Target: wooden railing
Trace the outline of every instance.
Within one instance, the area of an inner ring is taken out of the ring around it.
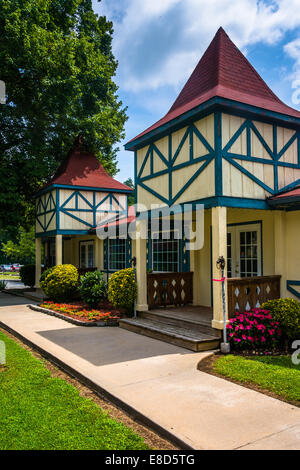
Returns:
[[[147,300],[149,308],[171,305],[180,306],[192,303],[193,299],[193,272],[188,272],[186,273],[156,273],[147,274]]]
[[[227,282],[228,304],[228,314],[230,319],[236,311],[242,312],[261,306],[264,301],[275,299],[280,297],[280,283],[281,275],[273,275],[271,276],[264,276],[245,278],[230,278]]]

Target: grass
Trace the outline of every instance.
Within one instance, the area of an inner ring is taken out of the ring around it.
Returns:
[[[0,450],[7,450],[32,449],[63,450],[87,449],[102,450],[137,450],[148,449],[143,439],[123,424],[112,419],[97,405],[92,401],[79,395],[78,390],[62,379],[53,377],[42,361],[36,358],[28,351],[0,332],[0,339],[6,343],[6,366],[0,370]]]
[[[20,277],[19,273],[1,273],[0,276],[0,280],[10,279],[15,280],[19,280],[20,278]]]
[[[255,385],[269,391],[286,400],[300,403],[300,365],[294,365],[291,360],[291,356],[260,356],[246,357],[229,355],[217,359],[214,364],[214,371],[229,378],[242,383]]]

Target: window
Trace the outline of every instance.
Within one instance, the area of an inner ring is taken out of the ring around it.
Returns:
[[[94,241],[87,241],[83,242],[80,242],[80,268],[87,268],[94,267]]]
[[[115,238],[117,239],[109,239],[108,242],[108,269],[111,270],[116,270],[125,269],[126,267],[126,239],[121,239]]]
[[[170,233],[164,232],[160,232],[158,239],[152,239],[152,263],[153,271],[160,272],[179,272],[179,240],[174,237],[174,231],[168,232]],[[169,239],[164,239],[163,236],[167,237],[169,233]]]

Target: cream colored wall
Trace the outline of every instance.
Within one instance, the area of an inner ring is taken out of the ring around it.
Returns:
[[[68,264],[72,264],[79,268],[79,245],[80,241],[85,241],[94,240],[94,246],[95,264],[98,269],[103,269],[103,240],[98,239],[96,235],[91,236],[89,235],[75,235],[77,236],[72,236],[70,240],[64,240],[64,263]]]
[[[190,251],[191,269],[194,273],[194,305],[211,306],[211,210],[205,210],[204,219],[204,244],[202,250]]]
[[[47,229],[47,232],[51,231],[56,229],[56,216],[55,212],[53,217],[52,217],[53,213],[53,212],[46,214],[46,225],[47,225],[51,217],[53,218],[52,219]],[[45,205],[49,197],[50,192],[49,192],[42,195],[41,198]],[[44,231],[36,220],[35,228],[36,226],[36,233],[41,233]],[[52,201],[50,202],[49,200],[49,206],[48,204],[47,210],[51,210],[55,211],[54,205]],[[55,190],[51,191],[54,201],[56,201],[56,194]],[[39,217],[42,219],[42,224],[44,224],[44,217],[43,215]],[[36,208],[37,210],[38,202],[40,198],[39,197],[36,201]]]
[[[194,273],[195,278],[194,287],[194,304],[197,305],[211,306],[211,215],[211,210],[205,210],[204,224],[204,245],[202,249],[191,253],[191,269]],[[275,211],[252,210],[227,208],[227,224],[243,224],[247,222],[255,222],[261,220],[262,224],[263,263],[263,275],[283,274],[275,272],[275,253],[274,230],[274,223]],[[298,222],[298,239],[300,239],[300,222]],[[224,253],[225,258],[228,253]],[[300,281],[300,272],[298,276]],[[292,235],[296,238],[296,234]]]
[[[263,188],[224,159],[223,160],[223,192],[225,196],[254,198],[261,199],[270,196],[270,192]],[[235,158],[234,161],[269,187],[274,191],[274,170],[273,165],[241,160]],[[222,149],[226,146],[235,133],[246,120],[240,117],[227,114],[222,114]],[[299,179],[300,177],[300,169],[297,169],[278,166],[278,188],[280,189]],[[271,160],[273,159],[261,143],[253,131],[250,131],[251,143],[251,156]],[[274,150],[273,139],[273,126],[269,124],[253,121],[257,129],[269,147],[272,152]],[[245,128],[242,133],[228,150],[230,153],[247,156],[247,131]],[[287,128],[277,127],[277,152],[280,152],[286,144],[294,135],[295,131]],[[279,161],[297,164],[298,160],[297,139],[292,144],[281,157]]]
[[[60,211],[60,230],[86,230],[89,226]],[[93,212],[89,204],[80,197],[78,197],[78,209],[89,210],[86,212],[73,211],[70,213],[91,225],[93,225]],[[100,210],[119,210],[120,207],[116,201],[112,201],[112,207],[110,207],[109,200],[107,200],[97,208],[96,221],[99,222],[102,214]],[[76,188],[75,186],[74,189],[60,189],[59,194],[60,206],[62,206],[73,193]],[[80,192],[89,203],[93,206],[93,190],[88,190],[84,191],[80,189]],[[114,196],[122,207],[126,209],[126,202],[127,196],[123,194],[114,193]],[[105,192],[95,192],[95,202],[97,206],[109,193]],[[65,205],[64,209],[75,209],[75,196]]]
[[[296,281],[300,281],[300,215],[299,211],[294,211],[290,212],[287,212],[285,216],[286,224],[286,276],[287,280]],[[286,295],[289,297],[296,298],[292,293],[286,291]],[[296,291],[300,293],[300,287],[292,286]]]
[[[172,180],[172,192],[171,197],[175,198],[179,191],[187,184],[187,189],[173,202],[177,204],[215,195],[214,162],[211,162],[189,186],[189,181],[205,162],[191,163],[192,164],[180,169],[180,165],[190,161],[190,145],[189,134],[187,137],[176,159],[173,163]],[[137,192],[138,198],[138,202],[150,208],[151,204],[166,204],[158,196],[169,200],[169,174],[168,173],[143,181],[146,186],[158,194],[154,195],[145,188],[138,186]],[[214,114],[194,122],[194,126],[198,129],[213,149],[214,147]],[[172,133],[171,138],[172,158],[173,158],[186,132],[187,127]],[[162,154],[165,159],[169,162],[169,135],[163,138],[153,142]],[[208,154],[208,150],[194,133],[193,139],[194,159]],[[154,148],[153,153],[153,173],[157,172],[167,170],[167,165],[158,155]],[[149,145],[137,151],[137,173],[139,173],[148,150]],[[151,155],[149,155],[147,162],[140,177],[150,176],[150,161]]]
[[[262,231],[263,265],[263,275],[271,275],[275,274],[275,265],[274,232],[274,212],[266,210],[253,210],[228,208],[227,215],[227,223],[230,224],[237,223],[242,224],[246,222],[257,221],[262,221]]]
[[[223,192],[224,196],[253,198],[260,199],[270,196],[270,193],[256,183],[224,159],[223,160]],[[263,164],[255,162],[251,162],[235,159],[234,161],[246,170],[255,176],[272,189],[274,189],[274,171],[272,165]],[[240,127],[244,123],[245,119],[235,116],[226,114],[222,114],[222,148],[224,148],[235,133]],[[252,156],[272,160],[271,157],[252,130],[251,131],[251,142]],[[247,132],[246,128],[228,151],[231,153],[246,156],[247,154]],[[271,125],[253,121],[258,130],[264,138],[271,150],[273,150],[273,128]]]

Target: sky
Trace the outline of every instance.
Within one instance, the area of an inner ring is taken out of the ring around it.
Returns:
[[[165,115],[171,106],[221,25],[233,41],[240,49],[279,98],[293,107],[300,110],[300,0],[112,0],[93,0],[93,7],[95,12],[108,18],[114,23],[113,52],[119,64],[115,80],[119,88],[118,93],[120,99],[127,108],[128,120],[125,127],[126,135],[125,140],[119,143],[118,162],[119,172],[116,177],[121,182],[134,175],[133,153],[124,150],[124,144]]]

